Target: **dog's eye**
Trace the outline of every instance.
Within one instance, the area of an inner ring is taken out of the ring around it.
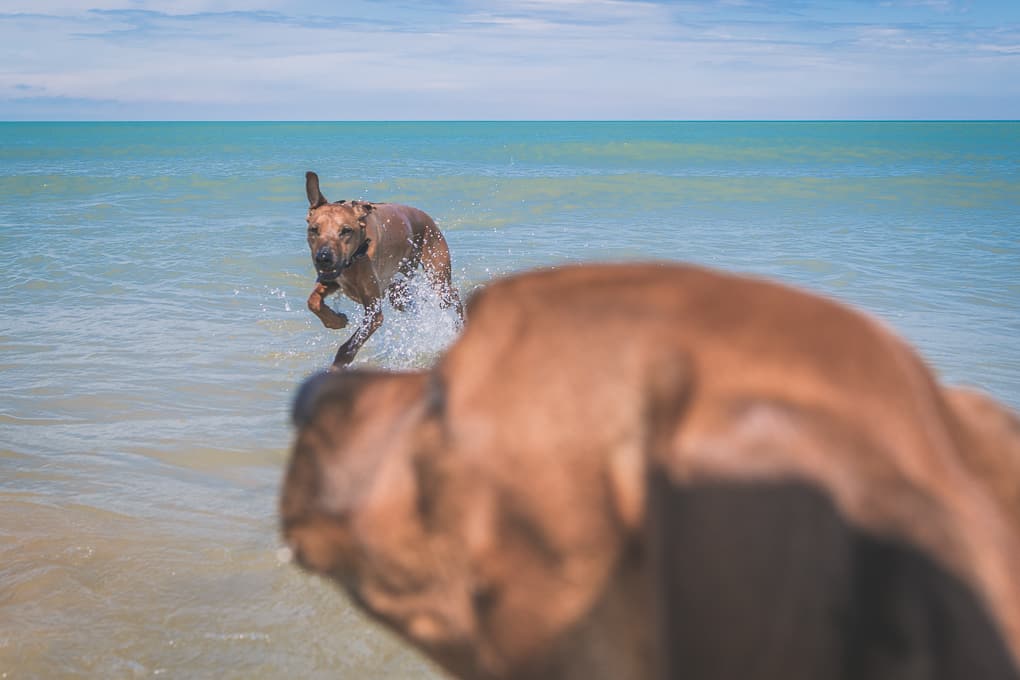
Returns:
[[[309,226],[307,231],[311,234],[318,234],[319,230],[317,226]]]
[[[353,233],[353,229],[349,227],[346,226],[341,229],[340,234],[343,235]]]

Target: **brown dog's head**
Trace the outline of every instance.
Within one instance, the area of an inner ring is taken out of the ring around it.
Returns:
[[[616,521],[606,509],[606,484],[595,456],[585,455],[591,466],[576,470],[568,457],[549,457],[547,468],[516,462],[510,451],[452,427],[445,376],[437,371],[406,373],[353,370],[316,376],[305,383],[294,404],[293,417],[298,429],[283,487],[280,510],[283,536],[297,565],[337,582],[363,610],[385,623],[456,676],[480,678],[563,677],[558,662],[594,669],[603,653],[571,646],[585,635],[585,615],[593,611],[620,553]],[[598,609],[628,633],[594,624],[592,640],[643,638],[644,630],[628,613],[643,603],[631,592]],[[606,671],[577,677],[638,677],[633,673],[615,673],[611,663]]]
[[[319,375],[306,382],[294,403],[293,418],[299,429],[283,487],[280,506],[283,536],[295,561],[305,569],[336,581],[368,612],[429,651],[441,663],[454,664],[465,655],[475,627],[464,542],[460,540],[456,509],[451,514],[432,505],[438,480],[433,463],[437,439],[436,420],[428,407],[429,375],[422,373],[387,373],[379,371],[347,371]]]
[[[366,235],[366,220],[375,207],[371,203],[355,201],[349,203],[343,200],[331,204],[320,191],[318,176],[313,172],[306,172],[306,192],[310,205],[307,220],[308,226],[307,237],[314,266],[318,274],[318,280],[323,283],[335,280],[342,271],[367,251],[369,240]]]

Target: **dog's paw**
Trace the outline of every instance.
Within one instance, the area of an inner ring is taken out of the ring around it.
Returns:
[[[337,330],[345,328],[348,324],[348,317],[344,314],[335,312],[327,307],[325,310],[325,314],[321,317],[324,325],[326,328]]]
[[[318,297],[323,298],[335,292],[339,289],[339,285],[334,282],[323,282],[317,281],[311,293],[311,297]]]
[[[337,357],[334,361],[329,370],[334,372],[346,370],[353,361],[353,356],[349,357]]]

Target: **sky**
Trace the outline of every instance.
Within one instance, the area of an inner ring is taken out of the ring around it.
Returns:
[[[1020,0],[394,0],[334,0],[0,0],[0,120],[183,120],[830,119],[1020,119]]]

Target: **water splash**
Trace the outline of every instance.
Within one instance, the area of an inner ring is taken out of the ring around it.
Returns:
[[[461,322],[455,311],[429,283],[425,276],[419,273],[405,281],[406,296],[402,299],[404,311],[397,310],[387,301],[383,304],[384,323],[363,347],[356,360],[354,365],[375,365],[383,368],[402,370],[420,368],[430,365],[440,353],[454,341],[461,327]]]

